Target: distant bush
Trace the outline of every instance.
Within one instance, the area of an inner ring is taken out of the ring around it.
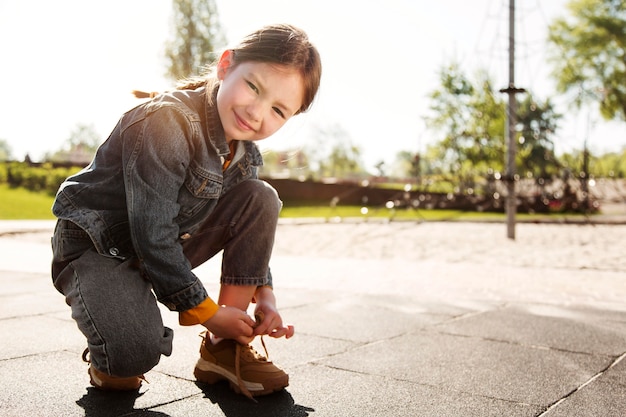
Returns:
[[[55,166],[51,163],[37,164],[30,164],[22,162],[7,162],[0,165],[0,183],[9,185],[14,188],[20,187],[28,190],[40,192],[45,192],[51,195],[55,195],[61,183],[69,176],[79,171],[83,167],[73,167]]]

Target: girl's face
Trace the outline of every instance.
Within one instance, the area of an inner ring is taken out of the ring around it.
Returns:
[[[244,62],[236,65],[232,64],[232,51],[226,51],[218,64],[218,77],[221,81],[221,85],[217,95],[217,106],[220,119],[228,142],[232,140],[248,140],[253,141],[267,138],[284,125],[300,108],[303,102],[304,92],[304,83],[301,74],[296,70],[283,66],[258,62]]]

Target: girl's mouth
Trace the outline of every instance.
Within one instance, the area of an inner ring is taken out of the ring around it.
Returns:
[[[234,113],[235,119],[238,125],[242,130],[249,131],[254,131],[254,129],[242,118],[236,113]]]

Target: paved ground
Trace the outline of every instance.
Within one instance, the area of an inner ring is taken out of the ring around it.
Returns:
[[[271,358],[286,369],[291,378],[288,389],[254,403],[229,391],[226,385],[206,386],[194,382],[192,371],[198,353],[200,327],[179,328],[176,315],[163,309],[164,319],[175,332],[174,353],[146,375],[149,382],[139,395],[101,393],[89,387],[85,364],[79,359],[85,345],[61,296],[51,287],[49,272],[51,222],[0,222],[0,415],[7,416],[319,416],[554,416],[626,416],[626,259],[624,255],[626,225],[588,225],[519,224],[515,241],[507,239],[504,224],[456,223],[368,223],[312,224],[280,223],[272,266],[284,318],[297,326],[295,338],[268,341]],[[216,295],[219,260],[215,260],[197,270],[211,292]]]

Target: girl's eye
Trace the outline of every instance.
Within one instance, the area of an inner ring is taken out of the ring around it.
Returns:
[[[258,88],[251,82],[247,81],[246,82],[250,89],[252,89],[255,93],[259,93],[259,92]]]
[[[277,107],[273,107],[274,112],[278,114],[280,117],[284,119],[285,117],[284,113],[278,108]]]

